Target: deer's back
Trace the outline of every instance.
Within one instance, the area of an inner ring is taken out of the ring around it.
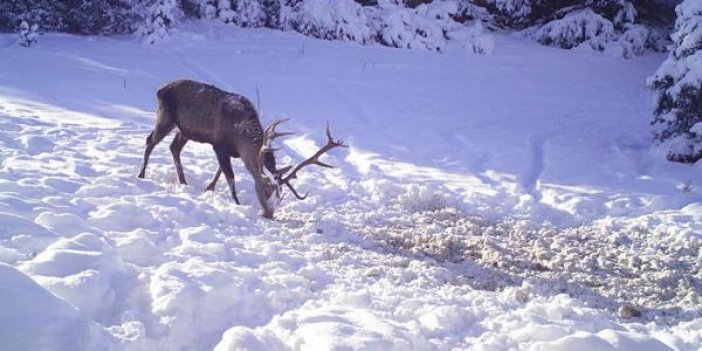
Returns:
[[[233,143],[238,149],[247,145],[260,147],[262,140],[262,128],[257,114],[252,104],[246,97],[233,93],[227,92],[210,85],[190,80],[178,80],[165,85],[158,90],[157,95],[159,103],[166,115],[158,118],[172,118],[184,136],[195,141],[213,144],[219,142]]]

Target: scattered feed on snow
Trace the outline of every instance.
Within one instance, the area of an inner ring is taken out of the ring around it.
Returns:
[[[702,282],[701,239],[679,240],[663,226],[651,229],[635,220],[622,225],[604,221],[591,225],[561,229],[536,224],[528,220],[511,219],[492,223],[479,217],[469,216],[454,208],[447,207],[431,211],[407,212],[379,211],[376,217],[362,223],[356,223],[348,226],[363,237],[380,243],[392,251],[435,259],[446,267],[463,275],[465,282],[478,289],[497,290],[512,289],[519,299],[527,299],[535,294],[541,296],[565,293],[593,307],[606,309],[613,312],[629,304],[644,312],[644,319],[668,321],[694,319],[702,315]]]

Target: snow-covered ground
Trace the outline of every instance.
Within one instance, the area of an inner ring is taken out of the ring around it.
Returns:
[[[539,46],[522,39],[496,35],[493,55],[439,54],[316,40],[272,30],[248,30],[213,24],[190,23],[156,46],[141,46],[132,39],[46,34],[31,49],[18,46],[14,35],[0,35],[0,311],[0,350],[699,350],[702,346],[702,168],[668,163],[650,147],[650,95],[644,82],[665,57],[656,54],[628,60],[578,50],[566,51]],[[271,222],[260,217],[251,179],[239,162],[234,162],[241,206],[235,205],[222,181],[215,194],[202,191],[218,166],[209,145],[187,144],[182,162],[190,185],[178,186],[166,138],[154,151],[145,181],[135,178],[147,136],[153,126],[156,88],[182,76],[201,80],[259,101],[264,123],[283,116],[293,118],[285,127],[299,134],[284,141],[278,162],[291,164],[311,154],[323,141],[324,121],[331,121],[333,134],[352,146],[328,156],[337,169],[304,169],[296,186],[312,195],[303,202],[287,197]]]

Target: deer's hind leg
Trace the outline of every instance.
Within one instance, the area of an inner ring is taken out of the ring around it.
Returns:
[[[176,134],[170,146],[171,154],[172,152],[173,159],[177,174],[180,184],[187,184],[182,167],[180,156],[181,151],[189,139],[186,137],[179,131]]]
[[[145,150],[142,164],[140,170],[138,174],[138,178],[144,178],[146,169],[150,155],[156,145],[169,133],[176,126],[173,122],[169,120],[163,120],[159,118],[159,122],[154,129],[149,135],[146,139],[146,146]]]

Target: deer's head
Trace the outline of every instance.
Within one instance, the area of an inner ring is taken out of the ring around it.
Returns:
[[[272,218],[275,209],[284,196],[283,191],[283,184],[290,190],[297,199],[304,200],[308,194],[300,195],[295,189],[289,181],[297,178],[297,172],[303,168],[310,165],[315,165],[327,168],[334,168],[334,166],[319,161],[319,157],[336,147],[347,147],[342,141],[333,139],[330,130],[328,122],[326,129],[327,143],[313,155],[295,166],[288,166],[277,169],[274,154],[277,149],[271,146],[272,141],[276,138],[288,135],[295,134],[292,132],[276,132],[275,128],[281,123],[289,119],[280,119],[271,123],[264,129],[263,142],[259,153],[258,162],[263,179],[260,192],[257,185],[257,193],[259,197],[259,201],[263,208],[263,216],[267,218]]]

